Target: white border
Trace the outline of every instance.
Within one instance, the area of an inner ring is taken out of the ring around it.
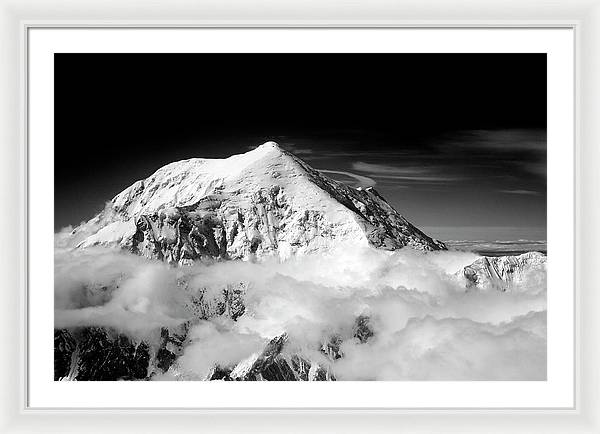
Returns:
[[[574,224],[572,211],[574,207],[573,134],[574,99],[574,31],[570,29],[447,29],[421,28],[399,29],[179,29],[31,29],[28,35],[29,61],[29,234],[36,247],[30,246],[29,267],[29,406],[33,408],[56,407],[267,408],[551,408],[573,409],[574,403],[573,230]],[[548,53],[548,221],[549,263],[548,382],[414,382],[252,383],[130,382],[109,383],[97,382],[69,383],[52,381],[53,315],[52,311],[53,253],[53,223],[46,213],[53,208],[53,129],[53,55],[57,52],[412,52],[527,52]]]
[[[600,202],[596,199],[600,181],[600,123],[596,122],[600,114],[600,1],[576,0],[540,4],[537,0],[488,0],[483,3],[466,0],[398,1],[376,0],[339,4],[333,0],[308,0],[277,3],[266,0],[221,2],[217,0],[171,2],[148,2],[142,7],[134,0],[87,0],[84,7],[69,0],[44,1],[40,0],[0,0],[0,194],[3,204],[0,220],[0,271],[3,278],[3,298],[0,304],[0,338],[8,350],[0,360],[0,426],[5,433],[37,432],[118,433],[210,432],[313,433],[396,433],[400,431],[415,433],[509,433],[580,434],[600,433],[600,375],[600,348],[597,344],[600,334],[600,296],[596,287],[596,271],[600,263],[597,248],[600,243]],[[388,411],[331,411],[193,412],[88,410],[84,411],[38,411],[25,408],[23,371],[26,328],[21,323],[26,284],[25,271],[25,150],[22,112],[25,106],[24,42],[28,24],[51,26],[175,26],[179,25],[214,26],[338,26],[489,26],[575,26],[577,31],[577,128],[576,167],[577,311],[578,397],[576,414],[549,410],[538,412],[458,411],[424,412]]]

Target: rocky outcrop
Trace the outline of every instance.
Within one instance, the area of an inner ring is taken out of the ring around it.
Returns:
[[[470,264],[457,273],[458,277],[463,280],[467,289],[473,288],[482,289],[492,289],[502,291],[507,291],[517,286],[524,287],[527,279],[533,279],[537,277],[545,279],[546,273],[546,255],[538,252],[529,252],[518,256],[483,257]]]
[[[311,361],[301,354],[285,351],[285,347],[289,338],[284,334],[273,339],[269,342],[261,354],[251,356],[247,359],[242,361],[237,365],[226,375],[219,379],[238,381],[334,381],[335,379],[331,373],[328,366],[324,367],[315,361]],[[213,375],[212,379],[218,379]]]
[[[92,380],[137,380],[148,379],[167,371],[182,353],[187,341],[187,336],[190,326],[200,321],[222,316],[235,320],[245,313],[244,296],[248,287],[247,283],[228,284],[221,288],[204,288],[188,289],[186,280],[180,283],[189,293],[189,300],[184,307],[188,311],[190,320],[174,328],[159,327],[153,334],[136,339],[127,334],[115,330],[109,327],[79,327],[64,329],[56,329],[54,333],[54,371],[55,380],[87,381]],[[101,287],[103,294],[111,288]]]
[[[245,313],[244,297],[249,285],[247,282],[240,282],[233,284],[228,284],[223,287],[217,287],[216,291],[212,288],[201,288],[192,290],[187,288],[188,284],[187,281],[182,281],[181,284],[185,290],[189,292],[190,297],[188,302],[185,307],[194,320],[206,320],[220,316],[225,316],[235,321],[239,317]]]
[[[147,378],[150,361],[150,353],[148,344],[144,342],[134,343],[128,337],[106,328],[90,327],[70,330],[55,330],[55,380],[87,381],[92,380],[104,381],[109,380],[137,380]]]
[[[157,335],[137,340],[107,327],[83,327],[72,329],[55,330],[54,354],[55,366],[55,381],[82,381],[147,380],[170,371],[173,377],[181,380],[199,378],[189,378],[178,371],[177,358],[182,355],[188,340],[187,336],[191,323],[185,323],[175,331],[162,327]],[[289,347],[288,336],[284,334],[271,339],[260,353],[254,354],[234,366],[215,366],[203,380],[241,381],[336,381],[335,376],[332,370],[332,363],[344,356],[340,347],[345,338],[353,338],[363,345],[375,334],[369,324],[370,318],[361,314],[356,320],[351,332],[353,336],[332,335],[328,341],[323,343],[315,356],[309,357],[302,351],[294,347]]]
[[[335,360],[342,358],[343,354],[340,347],[345,338],[337,334],[331,336],[329,340],[321,345],[318,357],[308,358],[303,352],[287,347],[288,341],[288,336],[284,334],[272,339],[261,353],[252,355],[229,370],[222,367],[216,367],[209,379],[213,380],[218,379],[228,381],[336,381],[335,376],[332,370],[332,365]],[[352,337],[362,344],[366,343],[374,334],[370,324],[370,317],[361,314],[356,320],[352,329]]]

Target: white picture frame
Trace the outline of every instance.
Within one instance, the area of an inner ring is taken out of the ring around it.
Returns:
[[[399,430],[414,432],[554,432],[583,433],[600,431],[600,421],[594,410],[599,408],[598,351],[594,345],[600,329],[594,314],[600,303],[592,282],[593,270],[598,258],[594,250],[599,234],[594,225],[600,210],[593,196],[598,182],[594,163],[600,162],[596,144],[600,138],[600,128],[594,120],[600,109],[598,45],[600,41],[600,2],[577,2],[546,7],[542,13],[533,2],[490,1],[484,7],[460,2],[420,5],[416,3],[388,4],[378,1],[363,5],[346,5],[344,20],[335,19],[338,10],[334,1],[293,3],[277,8],[267,3],[247,5],[240,1],[219,6],[215,3],[181,4],[171,9],[167,3],[155,4],[140,12],[131,1],[111,2],[89,1],[90,12],[83,12],[67,0],[49,4],[27,0],[16,3],[4,1],[0,4],[0,19],[5,57],[1,71],[4,98],[1,104],[2,138],[2,195],[6,200],[0,220],[3,239],[1,266],[5,280],[2,336],[8,350],[2,360],[2,410],[0,421],[5,432],[71,431],[76,432],[130,432],[134,430],[145,432],[197,432],[199,426],[208,432],[359,432],[395,432]],[[26,326],[23,321],[26,304],[26,205],[27,201],[26,162],[26,80],[25,69],[27,32],[29,28],[42,26],[203,27],[572,27],[576,34],[576,210],[576,334],[577,350],[576,403],[574,409],[548,410],[494,410],[476,409],[454,410],[301,410],[157,410],[153,409],[119,410],[38,410],[26,407]],[[457,11],[470,19],[456,21]],[[99,21],[100,17],[111,17],[110,21]]]

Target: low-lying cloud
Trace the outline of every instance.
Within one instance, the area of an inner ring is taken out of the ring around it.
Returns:
[[[288,335],[287,350],[329,365],[338,380],[449,380],[544,379],[546,375],[546,299],[545,282],[534,278],[531,285],[505,292],[466,289],[454,273],[478,258],[475,254],[464,252],[437,252],[426,254],[407,249],[394,252],[346,247],[326,254],[298,257],[281,263],[274,258],[255,263],[228,261],[177,268],[118,250],[103,248],[76,250],[57,248],[55,254],[55,327],[102,326],[114,328],[136,339],[145,339],[161,327],[176,327],[187,321],[192,322],[187,345],[176,362],[185,379],[205,379],[214,365],[232,368],[241,361],[259,353],[271,339],[284,333]],[[223,295],[223,287],[245,283],[245,313],[235,321],[224,316],[198,318],[193,308],[195,300],[201,299],[209,311]],[[335,335],[341,339],[342,358],[329,362],[320,351],[322,344]],[[367,316],[374,336],[361,343],[353,334],[357,316]],[[169,372],[162,379],[174,379]]]

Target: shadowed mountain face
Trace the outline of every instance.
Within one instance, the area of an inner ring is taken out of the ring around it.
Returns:
[[[404,218],[373,188],[353,188],[331,179],[272,142],[268,142],[251,151],[224,159],[191,159],[173,163],[163,167],[146,179],[136,182],[115,197],[100,214],[74,230],[71,237],[73,243],[82,248],[98,245],[119,246],[146,257],[184,265],[200,259],[247,259],[274,255],[284,260],[291,256],[323,251],[341,243],[395,250],[407,246],[421,251],[446,250],[444,244],[427,236]]]

